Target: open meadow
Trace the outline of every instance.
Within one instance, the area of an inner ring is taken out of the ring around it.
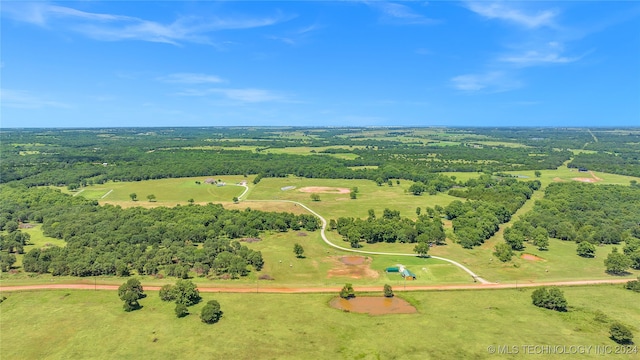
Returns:
[[[558,312],[536,307],[531,304],[531,289],[419,292],[403,293],[396,287],[396,295],[408,300],[418,311],[414,314],[394,314],[374,316],[341,311],[330,307],[328,302],[337,294],[248,294],[202,293],[203,301],[189,309],[190,315],[181,319],[174,317],[174,304],[160,301],[157,291],[146,291],[148,296],[140,301],[142,309],[127,313],[123,311],[115,291],[63,290],[10,292],[2,295],[8,297],[0,306],[2,312],[0,357],[4,359],[70,359],[174,358],[293,359],[309,358],[320,359],[489,359],[506,357],[504,348],[518,348],[518,353],[510,352],[510,358],[530,358],[526,346],[560,346],[568,352],[570,346],[592,347],[589,353],[572,354],[571,358],[588,358],[608,356],[596,352],[616,349],[616,343],[609,339],[608,328],[611,321],[622,321],[637,333],[640,329],[640,303],[636,294],[617,285],[562,288],[569,305],[567,312]],[[198,317],[204,303],[212,299],[219,301],[223,314],[221,321],[212,325],[203,324]],[[615,355],[619,359],[637,359],[637,354]]]

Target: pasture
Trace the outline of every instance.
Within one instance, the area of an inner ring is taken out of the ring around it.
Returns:
[[[233,198],[241,195],[245,188],[235,185],[240,182],[249,179],[239,176],[219,176],[163,179],[132,182],[111,182],[87,187],[78,195],[90,199],[98,200],[103,203],[126,206],[125,204],[154,206],[152,205],[173,206],[177,204],[187,204],[189,199],[193,199],[195,203],[222,202],[231,202]],[[220,180],[226,184],[222,186],[205,183],[206,179]],[[147,195],[153,195],[157,198],[152,203],[147,199]],[[134,192],[137,196],[137,201],[132,202],[130,196]]]
[[[305,204],[329,220],[344,217],[366,218],[369,209],[374,209],[379,217],[385,208],[400,210],[401,216],[412,218],[416,217],[415,211],[416,207],[433,207],[437,205],[445,206],[457,198],[441,193],[434,195],[423,194],[417,197],[406,190],[412,185],[411,181],[402,180],[398,186],[394,179],[392,187],[385,184],[378,186],[371,180],[325,179],[313,179],[294,177],[290,176],[286,178],[264,178],[251,191],[248,200],[291,200],[300,202]],[[299,192],[302,187],[321,186],[350,189],[356,187],[358,188],[357,199],[350,199],[349,194],[327,193],[320,193],[320,201],[311,201],[310,194],[305,192]],[[292,186],[296,187],[285,191],[280,189]]]
[[[520,351],[509,358],[530,358],[521,350],[524,345],[554,345],[615,346],[608,333],[609,322],[620,321],[632,328],[637,338],[640,324],[640,304],[636,294],[617,285],[562,288],[570,308],[564,313],[538,308],[531,304],[531,289],[415,292],[405,293],[395,286],[393,291],[417,308],[417,313],[372,316],[341,311],[330,307],[328,302],[337,294],[252,294],[202,293],[203,302],[188,309],[191,314],[181,320],[174,317],[174,304],[160,301],[157,291],[146,291],[148,296],[140,301],[142,309],[129,313],[124,312],[115,291],[60,290],[5,293],[7,299],[1,304],[2,322],[0,357],[4,359],[69,359],[175,358],[292,359],[310,358],[319,359],[403,359],[504,358],[505,354],[494,354],[488,351],[489,346],[517,346]],[[198,316],[205,302],[212,299],[219,300],[224,315],[219,323],[211,325],[201,323]],[[637,354],[615,356],[621,359],[637,358]],[[582,358],[593,358],[593,351],[589,354],[583,354]]]

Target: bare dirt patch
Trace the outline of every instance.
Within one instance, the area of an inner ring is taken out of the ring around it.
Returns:
[[[522,254],[521,257],[522,259],[532,261],[540,261],[544,260],[544,259],[534,255],[530,254]]]
[[[595,183],[603,180],[595,175],[593,172],[594,171],[589,171],[589,173],[591,176],[591,178],[572,178],[572,180],[577,181],[591,183]]]
[[[253,238],[249,237],[251,238],[244,238],[240,240],[240,242],[244,242],[251,243],[259,242],[262,240],[259,238]]]
[[[341,258],[340,256],[340,260],[343,264],[350,265],[359,265],[364,263],[365,262],[365,258],[361,256],[342,256]]]
[[[558,182],[562,182],[566,181],[564,180],[559,177],[555,177],[554,179],[553,177],[553,181]]]
[[[582,182],[590,183],[594,183],[599,181],[593,178],[572,178],[572,180]]]
[[[330,305],[334,308],[349,312],[364,313],[372,315],[397,314],[406,314],[417,313],[417,309],[410,304],[405,300],[398,297],[387,298],[385,297],[358,297],[347,300],[339,297],[336,297],[330,301]]]
[[[317,186],[313,187],[304,187],[299,189],[300,192],[311,193],[324,193],[345,194],[350,193],[350,189],[346,188],[326,187],[320,187]]]
[[[332,263],[333,267],[328,271],[327,278],[338,277],[346,277],[354,279],[361,279],[365,278],[376,279],[380,276],[378,272],[370,268],[371,260],[370,258],[365,258],[358,256],[344,256],[342,257],[332,257],[328,259]]]

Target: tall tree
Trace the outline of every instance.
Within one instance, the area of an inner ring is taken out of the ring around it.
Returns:
[[[608,273],[619,275],[625,273],[627,269],[631,266],[631,259],[622,253],[618,252],[618,248],[613,248],[611,253],[607,257],[604,261],[605,266]]]
[[[200,317],[202,322],[209,324],[212,324],[218,322],[222,316],[223,313],[220,306],[219,302],[215,300],[210,300],[202,309]]]
[[[296,255],[297,258],[303,258],[304,256],[304,250],[302,246],[298,243],[295,243],[294,246],[293,251]]]
[[[144,297],[144,294],[142,286],[139,280],[135,278],[131,278],[121,285],[118,290],[118,296],[124,303],[123,307],[125,311],[129,312],[140,308],[138,300]]]

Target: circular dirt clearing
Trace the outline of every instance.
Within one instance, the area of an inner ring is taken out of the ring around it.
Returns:
[[[365,262],[365,258],[361,256],[343,256],[339,259],[343,264],[350,265],[359,265],[364,263]]]
[[[350,193],[350,189],[346,188],[326,187],[319,187],[315,186],[317,187],[306,187],[299,189],[300,192],[313,193],[328,193],[343,194]]]
[[[417,309],[403,299],[396,297],[389,298],[383,297],[358,297],[347,300],[339,297],[336,297],[330,301],[330,305],[334,308],[349,312],[364,313],[372,315],[397,314],[406,314],[417,313]]]
[[[532,261],[540,261],[545,260],[541,258],[531,254],[522,254],[521,257],[522,259]]]

